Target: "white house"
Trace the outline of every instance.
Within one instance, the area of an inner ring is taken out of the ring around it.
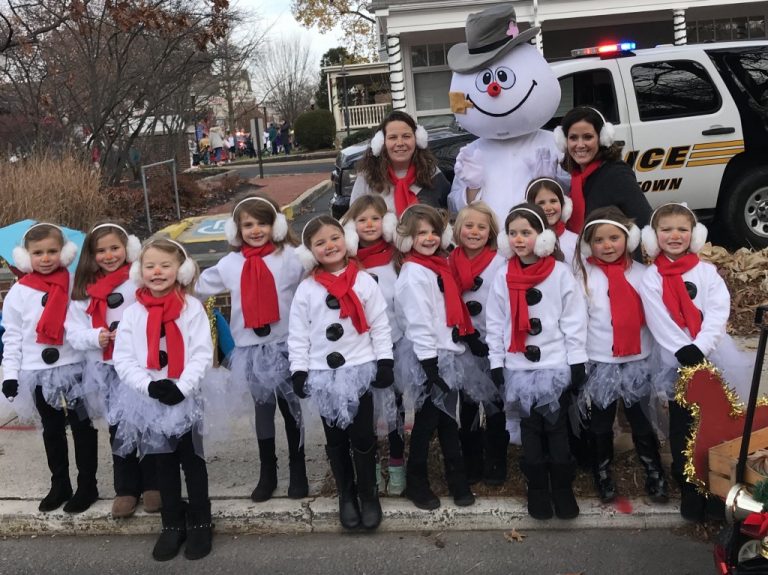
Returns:
[[[768,2],[700,0],[528,0],[513,2],[521,31],[536,24],[543,30],[536,40],[548,59],[567,57],[572,49],[593,46],[607,42],[634,41],[640,49],[662,44],[765,38]],[[420,122],[427,125],[447,124],[452,118],[448,98],[451,73],[446,61],[447,50],[454,44],[465,41],[464,28],[467,15],[501,2],[489,0],[476,0],[471,3],[459,0],[372,0],[371,9],[375,15],[379,32],[381,60],[389,65],[393,109],[403,109],[417,116]]]

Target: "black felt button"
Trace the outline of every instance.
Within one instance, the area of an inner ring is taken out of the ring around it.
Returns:
[[[334,296],[330,294],[329,293],[325,300],[328,308],[335,310],[341,309],[340,308],[340,304],[338,299]]]
[[[254,333],[258,336],[260,337],[264,337],[268,336],[271,332],[271,328],[269,324],[268,324],[255,328],[253,328]]]
[[[524,355],[529,361],[534,362],[539,362],[541,358],[541,351],[539,347],[532,345],[528,345],[525,350]]]
[[[436,279],[438,287],[441,292],[444,292],[444,284],[441,276],[439,274]]]
[[[346,360],[342,354],[337,352],[333,352],[328,354],[326,358],[327,363],[331,369],[335,369],[340,367],[344,365]]]
[[[473,287],[470,289],[473,291],[478,291],[483,284],[483,278],[480,276],[476,276],[474,279],[473,283]]]
[[[542,330],[542,326],[540,318],[529,318],[529,326],[528,335],[535,336],[540,334]]]
[[[166,367],[168,364],[168,355],[166,351],[162,350],[160,351],[159,352],[159,362],[161,369]]]
[[[163,338],[166,336],[165,325],[163,324],[161,324],[160,337]]]
[[[106,299],[108,307],[111,309],[119,308],[124,302],[124,297],[121,293],[113,292],[108,295]]]
[[[536,305],[536,304],[540,303],[542,299],[542,295],[541,291],[535,288],[528,288],[525,295],[526,299],[526,303],[530,306]]]
[[[49,365],[53,364],[57,362],[60,356],[59,350],[55,348],[50,347],[42,350],[41,355],[42,359],[45,363]]]
[[[477,301],[472,300],[467,302],[466,301],[466,305],[470,315],[475,316],[479,315],[482,311],[483,307],[481,303]]]
[[[368,272],[371,277],[378,283],[379,282],[379,278],[378,275],[370,272]]]
[[[120,322],[116,320],[117,321],[113,321],[109,326],[109,331],[114,332],[118,327]]]
[[[330,341],[337,341],[343,336],[344,332],[342,325],[338,323],[333,323],[326,328],[326,338]]]
[[[41,306],[44,307],[46,306],[48,299],[48,293],[44,293],[41,299]]]
[[[460,340],[460,335],[458,327],[453,327],[451,335],[453,343],[458,343]]]
[[[697,287],[693,282],[685,281],[684,284],[687,292],[691,300],[695,299],[697,295]]]

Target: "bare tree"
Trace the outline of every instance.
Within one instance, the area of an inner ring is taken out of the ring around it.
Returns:
[[[263,99],[269,102],[283,118],[293,123],[300,113],[308,109],[314,92],[316,70],[314,66],[316,59],[307,40],[303,37],[281,37],[269,40],[259,59],[259,80]]]

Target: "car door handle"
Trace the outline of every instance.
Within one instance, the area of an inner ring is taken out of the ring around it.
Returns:
[[[731,127],[714,127],[701,131],[702,135],[708,136],[709,135],[720,135],[731,134],[735,132],[735,128]]]

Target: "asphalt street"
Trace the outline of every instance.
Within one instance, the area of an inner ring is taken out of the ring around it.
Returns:
[[[334,161],[331,157],[330,159],[323,159],[292,162],[284,162],[264,163],[264,176],[275,175],[313,173],[325,173],[329,177],[334,165]],[[233,165],[228,167],[238,170],[243,178],[249,179],[259,176],[259,168],[257,164],[249,164],[243,166]]]
[[[411,533],[272,535],[215,536],[212,555],[202,560],[191,562],[180,556],[167,563],[155,563],[150,556],[155,537],[27,537],[0,541],[0,574],[5,575],[50,575],[66,573],[82,575],[137,574],[161,572],[167,575],[267,574],[338,575],[423,575],[427,574],[458,575],[532,574],[537,575],[703,575],[714,572],[710,544],[664,530],[630,531],[613,530],[549,531],[542,530],[519,534],[524,537],[518,542],[507,532],[494,531]]]

